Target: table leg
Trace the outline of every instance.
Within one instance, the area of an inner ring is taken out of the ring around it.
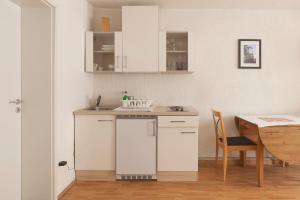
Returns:
[[[264,176],[264,147],[259,137],[257,145],[256,159],[257,175],[258,185],[259,187],[263,186]]]
[[[240,151],[240,160],[241,166],[245,167],[246,159],[246,151]]]

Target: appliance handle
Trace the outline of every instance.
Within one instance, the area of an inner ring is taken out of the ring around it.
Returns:
[[[155,119],[153,122],[153,136],[157,136],[157,124]]]
[[[196,132],[181,132],[181,134],[196,134]]]

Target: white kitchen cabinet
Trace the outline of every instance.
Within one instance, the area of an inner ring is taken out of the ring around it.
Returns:
[[[123,61],[122,56],[122,32],[86,32],[86,48],[85,55],[86,53],[85,62],[85,71],[88,72],[122,72],[122,64]]]
[[[159,32],[159,72],[191,72],[195,71],[195,40],[193,32]]]
[[[158,72],[158,66],[159,60],[158,56],[159,34],[158,6],[122,6],[122,22],[123,44],[123,72]]]
[[[115,116],[93,115],[76,115],[75,118],[75,170],[115,170]]]
[[[158,162],[158,171],[198,171],[198,116],[158,116]]]

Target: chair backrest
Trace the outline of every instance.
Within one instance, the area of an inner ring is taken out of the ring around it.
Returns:
[[[225,128],[224,123],[221,112],[213,110],[212,110],[214,125],[216,137],[217,141],[222,142],[223,142],[224,145],[227,146],[227,136]]]

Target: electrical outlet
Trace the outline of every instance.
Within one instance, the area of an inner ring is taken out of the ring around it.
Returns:
[[[67,165],[67,161],[60,161],[58,164],[58,166],[66,166]]]

